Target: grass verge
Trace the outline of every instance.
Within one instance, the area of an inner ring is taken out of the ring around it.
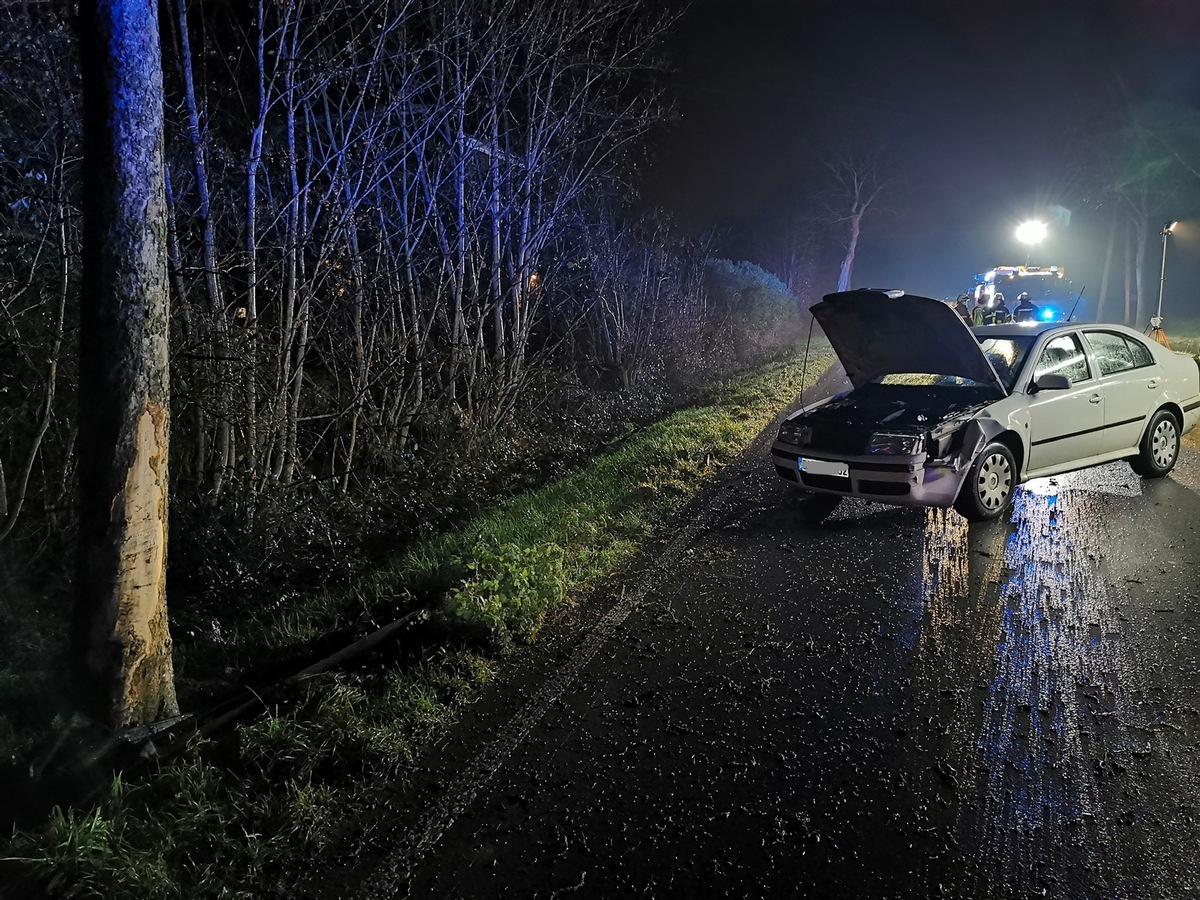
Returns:
[[[284,611],[261,616],[255,637],[265,646],[302,643],[354,618],[377,618],[423,602],[437,604],[449,621],[464,627],[399,667],[377,659],[357,670],[312,678],[285,703],[218,740],[198,742],[154,772],[127,783],[117,776],[104,800],[91,811],[56,811],[46,826],[14,836],[2,855],[27,879],[23,887],[58,896],[138,897],[260,897],[271,893],[296,860],[319,851],[381,780],[400,777],[424,745],[452,721],[457,708],[493,676],[493,653],[534,639],[550,611],[626,563],[646,536],[701,489],[706,477],[741,451],[801,389],[801,365],[791,360],[716,387],[704,402],[638,431],[579,472],[509,502],[462,528],[418,545],[341,591],[322,591]],[[826,353],[810,359],[808,372],[820,373],[833,358]],[[454,637],[472,631],[490,637],[483,646]]]

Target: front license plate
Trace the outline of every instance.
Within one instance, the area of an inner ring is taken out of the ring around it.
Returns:
[[[849,468],[847,463],[814,459],[798,458],[798,470],[808,474],[849,478]]]

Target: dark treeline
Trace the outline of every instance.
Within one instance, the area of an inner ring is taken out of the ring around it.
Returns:
[[[167,195],[172,317],[172,494],[187,509],[218,508],[248,521],[273,498],[311,484],[327,495],[368,490],[420,449],[502,430],[565,393],[628,388],[676,371],[713,374],[752,344],[732,337],[742,293],[707,290],[708,243],[678,238],[657,216],[630,217],[631,183],[649,131],[664,119],[654,76],[665,19],[642,0],[260,0],[249,2],[165,0],[160,6],[167,112]],[[73,412],[77,346],[80,152],[78,69],[69,14],[59,2],[6,3],[0,30],[0,374],[0,540],[25,524],[69,532],[78,447]]]

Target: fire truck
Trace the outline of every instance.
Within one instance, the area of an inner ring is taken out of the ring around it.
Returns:
[[[968,295],[979,305],[989,306],[994,294],[1002,293],[1009,309],[1015,308],[1017,296],[1023,292],[1028,293],[1032,302],[1039,307],[1039,318],[1044,321],[1067,320],[1074,307],[1074,317],[1079,318],[1083,312],[1083,300],[1076,306],[1077,297],[1071,282],[1067,280],[1064,266],[1035,266],[1019,265],[1015,266],[998,266],[975,276],[975,282]]]

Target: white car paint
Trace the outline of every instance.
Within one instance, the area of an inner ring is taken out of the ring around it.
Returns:
[[[1200,421],[1200,374],[1196,361],[1184,354],[1173,352],[1126,326],[1111,324],[1056,323],[1034,327],[1037,337],[1010,396],[988,408],[984,413],[1021,437],[1024,451],[1019,470],[1022,481],[1130,457],[1137,452],[1152,414],[1161,408],[1176,409],[1181,420],[1180,434],[1186,434]],[[1039,365],[1051,345],[1071,337],[1082,350],[1089,376],[1072,384],[1069,391],[1035,391],[1031,386],[1039,374],[1066,369]],[[1090,333],[1119,334],[1150,351],[1153,363],[1102,377],[1096,352],[1085,337]],[[971,329],[980,337],[1004,337],[1031,333],[1028,326],[1006,325]]]
[[[1164,410],[1175,422],[1168,436],[1190,432],[1200,418],[1200,370],[1195,359],[1169,350],[1122,325],[1071,323],[1024,323],[968,329],[948,306],[927,298],[889,295],[871,290],[829,295],[812,309],[842,361],[855,388],[847,399],[886,376],[914,373],[970,378],[976,385],[995,385],[997,398],[948,416],[931,408],[922,446],[913,453],[871,451],[864,445],[851,454],[804,433],[808,423],[837,428],[844,395],[793,414],[785,422],[771,451],[779,474],[818,492],[857,496],[897,505],[957,506],[984,448],[998,441],[1010,447],[1016,467],[1014,484],[1121,459],[1144,462],[1143,445],[1156,413]],[[1029,350],[1022,359],[987,357],[980,345],[990,339],[1018,338]],[[1036,380],[1047,373],[1068,377],[1069,388],[1038,388]],[[874,423],[875,435],[893,430],[888,414]],[[860,432],[876,420],[859,417],[852,424]],[[910,418],[924,408],[901,401]],[[901,347],[885,333],[891,327],[903,339]]]

